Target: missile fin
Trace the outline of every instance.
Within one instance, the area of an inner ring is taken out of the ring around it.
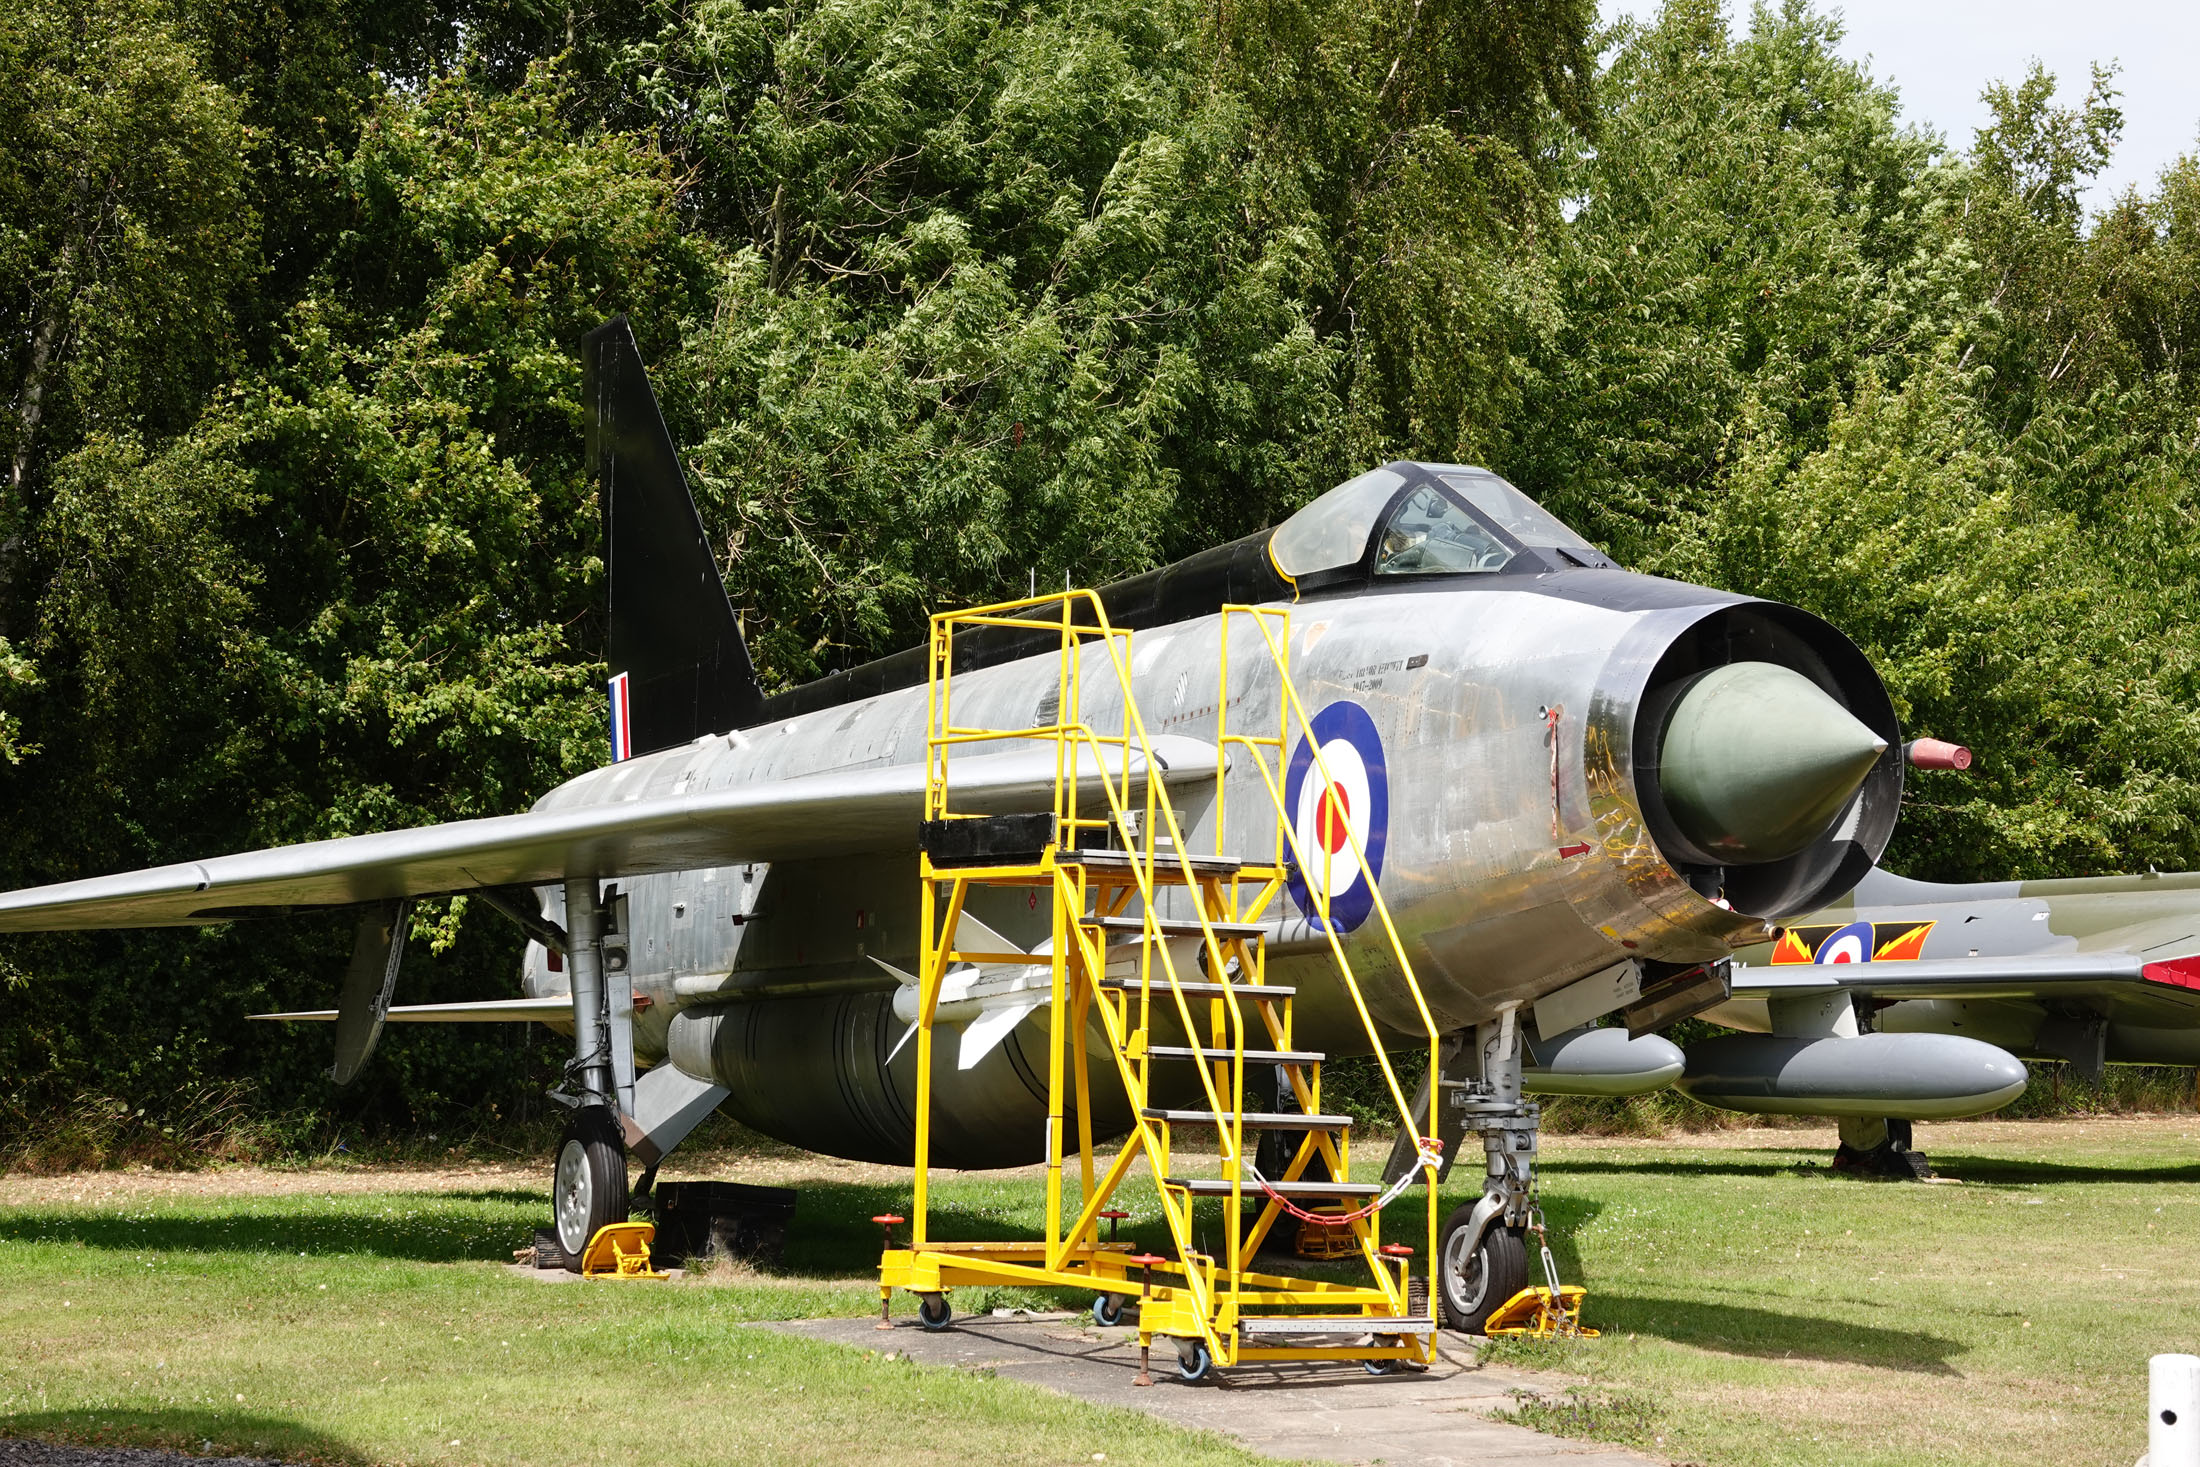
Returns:
[[[888,963],[874,955],[870,958],[876,965],[892,976],[902,985],[914,988],[919,984],[917,977]]]
[[[1047,1000],[1045,995],[1028,1000],[989,1008],[965,1026],[958,1053],[958,1069],[967,1071],[975,1067],[1015,1029],[1027,1015]]]
[[[1027,949],[1021,944],[1008,939],[968,912],[959,913],[954,942],[956,951],[979,952],[1026,953]]]
[[[890,1064],[893,1060],[918,1032],[918,1025],[913,1022],[906,1026],[903,1032],[886,1057],[885,1063]]]

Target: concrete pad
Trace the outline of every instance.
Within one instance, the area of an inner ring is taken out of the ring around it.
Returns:
[[[1156,1351],[1153,1387],[1136,1388],[1137,1344],[1133,1329],[1096,1327],[1085,1315],[959,1316],[949,1330],[929,1333],[910,1319],[882,1332],[873,1318],[792,1321],[764,1326],[870,1350],[899,1351],[921,1364],[973,1370],[981,1369],[1087,1400],[1138,1409],[1177,1424],[1220,1432],[1269,1457],[1410,1467],[1663,1467],[1655,1459],[1615,1446],[1557,1438],[1487,1418],[1487,1412],[1512,1404],[1511,1389],[1550,1389],[1551,1380],[1497,1366],[1476,1366],[1472,1346],[1457,1336],[1439,1335],[1439,1361],[1427,1371],[1370,1377],[1359,1364],[1242,1365],[1205,1384],[1188,1385],[1177,1379],[1173,1351]]]

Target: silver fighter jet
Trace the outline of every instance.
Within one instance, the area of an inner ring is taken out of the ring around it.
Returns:
[[[1348,818],[1441,1026],[1458,1034],[1438,1077],[1485,1140],[1489,1197],[1445,1239],[1446,1294],[1499,1302],[1526,1281],[1518,1236],[1532,1180],[1536,1089],[1620,1092],[1668,1083],[1681,1057],[1649,1029],[1726,997],[1730,955],[1857,884],[1886,845],[1904,779],[1893,706],[1865,656],[1829,624],[1791,607],[1627,572],[1492,472],[1467,466],[1399,462],[1338,485],[1277,526],[1100,591],[1113,624],[1136,629],[1130,677],[1189,843],[1211,850],[1272,839],[1274,815],[1254,785],[1216,800],[1216,714],[1273,718],[1280,694],[1271,660],[1238,647],[1220,687],[1222,605],[1289,604],[1293,677],[1312,714],[1333,796],[1298,799],[1301,849],[1337,849]],[[275,908],[359,908],[358,946],[336,1010],[338,1033],[338,1078],[364,1064],[384,1021],[535,1020],[574,1035],[564,1095],[576,1117],[556,1164],[557,1223],[570,1253],[626,1209],[629,1158],[651,1168],[713,1107],[790,1144],[843,1157],[905,1163],[911,1154],[917,1046],[902,1046],[920,943],[917,858],[927,743],[926,659],[920,648],[768,697],[760,688],[624,319],[591,334],[584,347],[591,464],[601,483],[608,542],[614,762],[547,793],[526,813],[263,850],[0,895],[0,931],[211,923]],[[1034,961],[956,974],[940,1013],[965,1031],[934,1079],[933,1161],[962,1167],[1015,1166],[1041,1155],[1046,1018]],[[1366,928],[1371,902],[1355,865],[1301,876],[1267,939],[1270,975],[1299,986],[1298,1036],[1338,1054],[1367,1049],[1366,1032],[1337,989],[1308,881],[1320,879],[1379,1023],[1420,1028]],[[527,930],[523,999],[406,1011],[389,1009],[409,899],[475,891]],[[1060,683],[1054,635],[1002,630],[963,641],[956,709],[991,727],[1050,723]],[[1037,751],[957,758],[957,808],[1008,813],[1051,809],[1054,758]],[[1046,915],[1015,900],[967,913],[981,929],[956,947],[1031,954],[1047,936]],[[1096,1125],[1127,1125],[1121,1094],[1093,1097]],[[1095,677],[1084,703],[1097,724],[1115,684]],[[1617,1010],[1625,1029],[1590,1027]]]

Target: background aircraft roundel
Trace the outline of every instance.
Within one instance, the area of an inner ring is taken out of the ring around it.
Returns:
[[[1919,960],[1925,939],[1936,923],[1930,920],[1919,922],[1884,922],[1856,921],[1843,925],[1799,926],[1782,930],[1771,959],[1774,964],[1836,964]]]
[[[1317,931],[1324,929],[1313,893],[1326,892],[1330,919],[1338,933],[1349,932],[1363,924],[1373,911],[1373,895],[1353,856],[1347,830],[1358,843],[1374,876],[1380,877],[1388,826],[1388,782],[1382,742],[1371,717],[1357,702],[1341,701],[1326,705],[1309,720],[1331,782],[1326,786],[1314,761],[1314,744],[1302,738],[1295,748],[1286,773],[1286,808],[1293,812],[1295,833],[1305,868],[1293,870],[1288,883],[1289,894]]]

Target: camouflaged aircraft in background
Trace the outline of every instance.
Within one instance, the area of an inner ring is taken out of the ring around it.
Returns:
[[[2014,1100],[2027,1081],[2021,1060],[2064,1061],[2095,1081],[2109,1064],[2200,1066],[2200,873],[1959,884],[1918,882],[1875,868],[1847,897],[1738,955],[1729,998],[1703,1016],[1745,1032],[1689,1045],[1681,1088],[1710,1104],[1743,1112],[1835,1116],[1841,1125],[1836,1167],[1881,1175],[1930,1176],[1925,1158],[1912,1147],[1912,1122],[1981,1113]]]

